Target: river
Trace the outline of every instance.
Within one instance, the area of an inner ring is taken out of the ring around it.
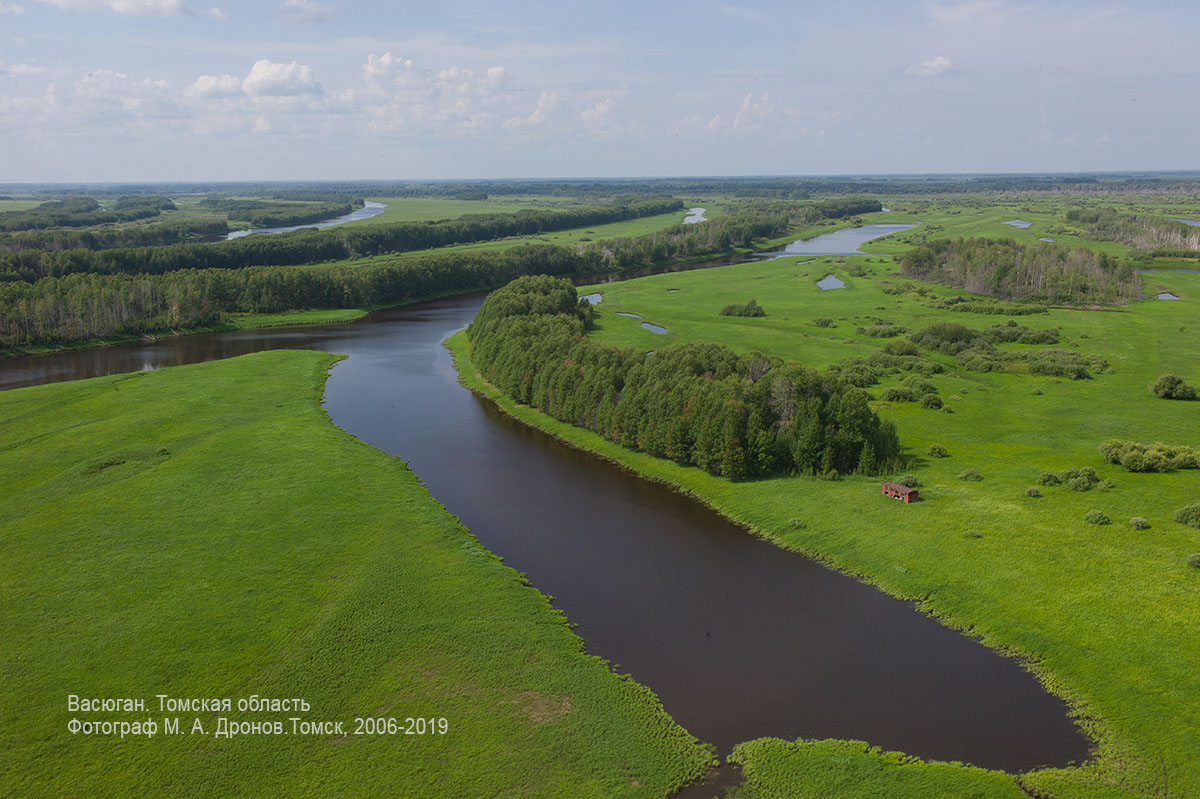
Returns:
[[[334,423],[374,446],[405,460],[438,500],[461,519],[483,544],[528,578],[576,623],[589,652],[608,659],[657,693],[668,712],[689,731],[726,753],[737,742],[763,736],[856,739],[928,758],[957,760],[1015,772],[1085,760],[1091,746],[1069,719],[1063,702],[1047,694],[1020,665],[941,625],[911,606],[810,560],[761,541],[684,496],[567,446],[512,420],[459,385],[443,339],[468,324],[483,299],[478,294],[371,314],[356,323],[186,336],[131,346],[72,352],[0,362],[0,389],[216,359],[267,349],[304,348],[349,354],[330,372],[324,404]]]
[[[254,234],[278,234],[313,228],[325,228],[374,217],[382,213],[386,206],[382,203],[370,201],[364,201],[364,207],[347,214],[316,222],[301,225],[277,227],[260,228],[234,231],[218,238],[217,240],[230,240]]]

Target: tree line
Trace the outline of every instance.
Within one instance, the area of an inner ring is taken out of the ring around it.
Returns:
[[[348,199],[342,202],[305,203],[217,198],[206,198],[200,202],[200,208],[225,214],[229,220],[247,222],[253,227],[280,227],[309,224],[348,214],[364,206],[364,201],[360,198]]]
[[[1069,209],[1065,216],[1068,221],[1086,225],[1088,237],[1103,240],[1117,241],[1147,252],[1152,256],[1161,255],[1184,255],[1192,258],[1200,249],[1200,227],[1188,225],[1175,220],[1141,215],[1122,214],[1110,209],[1077,209]]]
[[[104,209],[94,197],[76,197],[45,202],[31,209],[0,212],[0,232],[7,232],[43,229],[53,227],[82,227],[105,223],[133,221],[160,215],[162,210],[175,210],[174,202],[165,196],[125,196],[113,201],[110,208]]]
[[[59,251],[77,249],[105,249],[117,247],[144,247],[169,245],[196,238],[223,235],[230,231],[226,220],[193,218],[118,227],[105,227],[92,229],[58,228],[0,234],[0,253],[33,250]]]
[[[520,278],[489,294],[468,330],[472,360],[487,379],[514,400],[539,409],[557,419],[589,429],[614,442],[735,480],[758,476],[790,473],[831,476],[850,473],[875,474],[897,465],[901,447],[894,427],[870,410],[868,393],[836,378],[759,353],[738,354],[722,345],[690,343],[671,346],[654,352],[616,348],[583,335],[592,308],[580,304],[570,280],[540,275]]]
[[[626,220],[681,210],[681,200],[663,197],[636,197],[609,204],[555,210],[527,209],[510,214],[473,215],[433,222],[406,222],[358,227],[337,227],[267,236],[249,236],[212,244],[181,244],[149,248],[116,248],[96,251],[80,249],[60,251],[36,250],[0,254],[0,281],[29,281],[78,273],[119,274],[161,274],[182,269],[234,269],[255,266],[310,264],[503,238]]]
[[[974,293],[1011,301],[1037,300],[1058,303],[1107,304],[1137,300],[1142,294],[1141,278],[1131,267],[1103,253],[1097,254],[1085,248],[1074,248],[1048,243],[1031,246],[1008,239],[972,238],[934,240],[919,246],[899,257],[901,270],[907,276],[962,288]]]

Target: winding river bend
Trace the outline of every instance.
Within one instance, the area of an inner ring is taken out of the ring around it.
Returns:
[[[951,759],[1013,771],[1084,760],[1090,745],[1072,724],[1061,701],[1048,695],[1023,668],[880,592],[813,562],[756,539],[692,500],[571,448],[510,419],[459,386],[443,338],[469,323],[482,297],[468,296],[376,313],[352,324],[187,336],[143,345],[63,353],[0,363],[0,389],[223,358],[265,349],[306,348],[349,354],[331,373],[324,402],[333,422],[385,452],[404,458],[436,497],[489,548],[522,572],[576,623],[589,652],[607,658],[657,692],[668,712],[689,731],[726,753],[737,742],[758,737],[853,738],[933,759]]]

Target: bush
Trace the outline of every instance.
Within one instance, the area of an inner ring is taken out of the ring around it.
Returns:
[[[1200,528],[1200,502],[1177,510],[1173,517],[1176,522],[1197,528]]]
[[[1085,492],[1091,490],[1093,486],[1092,482],[1082,476],[1068,479],[1066,482],[1068,486],[1074,491]]]
[[[1142,530],[1149,529],[1150,525],[1146,519],[1139,517],[1130,518],[1129,525],[1134,528]]]
[[[788,527],[795,530],[806,529],[807,525],[804,521],[798,518],[791,518],[788,522]]]
[[[1044,486],[1054,486],[1058,485],[1062,482],[1056,474],[1051,472],[1045,472],[1039,477],[1038,484]]]
[[[819,317],[813,320],[814,325],[820,328],[825,328],[836,327],[833,319],[825,317]]]
[[[1111,524],[1111,519],[1105,514],[1097,510],[1092,510],[1085,515],[1084,520],[1089,523],[1099,525],[1106,525]]]
[[[983,538],[982,533],[977,530],[969,529],[964,532],[964,536],[969,538],[978,539]]]
[[[975,469],[966,469],[958,475],[958,479],[965,481],[981,481],[983,478],[981,474]]]
[[[1197,400],[1197,389],[1184,381],[1179,375],[1167,374],[1160,377],[1153,387],[1153,393],[1160,398],[1183,400]]]
[[[942,458],[949,457],[947,450],[943,445],[937,444],[932,444],[928,450],[928,455],[931,457]]]
[[[914,475],[907,474],[894,481],[899,484],[911,488],[916,488],[920,487],[921,483]]]
[[[1107,462],[1120,465],[1128,471],[1135,472],[1165,472],[1175,469],[1191,469],[1200,468],[1200,451],[1184,446],[1164,444],[1160,442],[1149,445],[1129,441],[1111,440],[1098,448]]]
[[[935,394],[926,394],[922,399],[920,403],[921,408],[938,410],[943,407],[943,402],[940,397]]]
[[[1040,490],[1035,486],[1031,486],[1026,489],[1025,493],[1027,497],[1036,498],[1041,497]]]
[[[889,387],[883,391],[880,397],[881,400],[891,402],[914,402],[918,399],[916,393],[912,389],[901,387]]]
[[[906,332],[905,328],[896,325],[886,324],[877,324],[864,328],[860,328],[857,332],[872,338],[887,338],[894,337]]]
[[[727,305],[720,311],[720,315],[725,316],[754,317],[764,317],[767,313],[752,298],[749,302],[742,304],[732,303]]]
[[[1194,568],[1200,568],[1200,553],[1195,553],[1188,556],[1187,561],[1188,565]]]
[[[905,356],[916,356],[920,354],[920,350],[913,342],[903,339],[900,339],[889,342],[883,349],[884,352],[892,355]]]

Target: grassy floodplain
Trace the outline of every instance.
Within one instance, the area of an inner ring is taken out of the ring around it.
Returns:
[[[1062,347],[1103,356],[1111,366],[1092,380],[1073,381],[1022,374],[965,372],[948,356],[933,355],[948,371],[930,378],[952,413],[928,410],[909,402],[872,404],[897,424],[925,501],[909,507],[879,497],[878,478],[851,477],[835,482],[811,478],[777,478],[737,484],[624,448],[499,398],[511,414],[693,495],[784,547],[815,555],[898,596],[918,599],[923,609],[1001,649],[1025,657],[1049,689],[1068,699],[1099,746],[1095,762],[1020,775],[1020,786],[1042,797],[1190,795],[1200,789],[1200,649],[1195,645],[1200,575],[1185,559],[1200,548],[1200,534],[1172,520],[1173,510],[1200,500],[1200,476],[1194,471],[1136,475],[1104,462],[1096,447],[1110,438],[1194,445],[1196,403],[1160,401],[1149,390],[1158,375],[1173,372],[1200,383],[1200,274],[1147,274],[1147,290],[1172,290],[1181,301],[1146,300],[1112,312],[1059,311],[1016,318],[1024,326],[1061,329]],[[913,332],[943,319],[981,328],[1008,321],[1006,316],[954,313],[929,307],[930,300],[964,292],[900,278],[889,258],[856,256],[801,263],[796,258],[658,276],[603,286],[593,336],[617,345],[653,349],[681,341],[722,342],[740,351],[755,349],[814,367],[869,354],[890,341],[856,332],[880,318]],[[821,767],[839,769],[846,758],[818,749],[761,744],[740,749],[748,796],[823,796]],[[1025,495],[1044,472],[1088,466],[1114,485],[1110,490],[1073,491],[1065,486],[1042,487],[1038,498]],[[721,317],[723,305],[755,298],[767,310],[766,318]],[[893,769],[887,791],[862,795],[929,796]],[[465,380],[484,392],[460,340],[455,345]],[[822,292],[814,283],[829,273],[842,278],[848,288]],[[1101,526],[1083,521],[1088,511],[1101,510],[1114,523]],[[665,337],[641,329],[642,320],[667,327]],[[932,445],[945,446],[949,458],[928,457]],[[969,468],[984,476],[979,482],[958,479]],[[1149,520],[1146,531],[1128,525],[1133,516]],[[900,381],[894,376],[873,389],[876,394]],[[619,317],[617,311],[641,314],[643,320]],[[833,327],[817,326],[819,317],[831,318]],[[912,291],[884,293],[909,283]],[[859,752],[858,760],[884,757]]]
[[[10,796],[63,796],[662,796],[705,770],[712,752],[672,722],[650,692],[587,654],[559,611],[484,548],[427,493],[401,461],[374,450],[332,425],[317,402],[334,355],[278,350],[212,363],[0,392],[0,479],[6,491],[0,510],[0,669],[0,784]],[[297,713],[239,714],[235,699],[254,696],[306,698],[311,721],[346,721],[346,735],[212,737],[219,714],[243,720],[284,720]],[[71,736],[67,695],[141,698],[150,713],[75,714],[86,721],[182,717],[184,734],[146,739]],[[351,719],[366,715],[446,717],[446,735],[354,736]],[[155,695],[232,698],[233,713],[160,713]],[[188,734],[194,716],[208,734]]]

